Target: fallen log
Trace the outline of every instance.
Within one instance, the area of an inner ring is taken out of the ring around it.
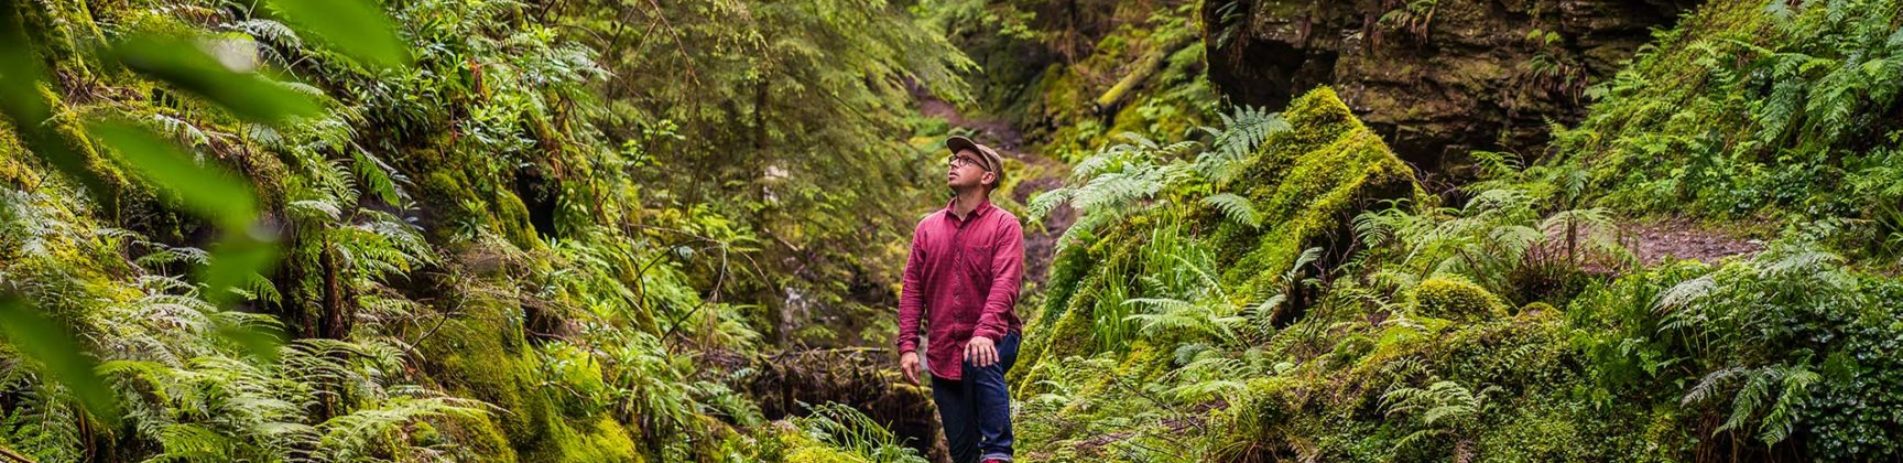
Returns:
[[[1194,41],[1190,40],[1194,36],[1183,36],[1174,38],[1142,56],[1128,74],[1093,101],[1093,111],[1100,116],[1112,114],[1139,88],[1152,76],[1163,67],[1169,57]]]

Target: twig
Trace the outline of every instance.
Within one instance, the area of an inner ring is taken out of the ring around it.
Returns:
[[[5,444],[0,444],[0,458],[4,458],[7,462],[14,463],[38,463],[29,457],[19,453],[6,446]]]

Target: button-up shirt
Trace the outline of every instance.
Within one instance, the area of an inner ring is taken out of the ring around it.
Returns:
[[[915,228],[910,255],[904,270],[899,310],[899,334],[896,344],[901,353],[916,351],[921,315],[925,315],[928,329],[926,363],[933,375],[949,380],[961,379],[964,346],[975,335],[997,341],[1007,334],[1021,330],[1021,321],[1013,311],[1021,289],[1023,232],[1017,218],[1008,212],[994,206],[987,200],[962,218],[952,213],[952,205],[928,215]]]

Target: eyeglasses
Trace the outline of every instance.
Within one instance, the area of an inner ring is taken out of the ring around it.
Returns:
[[[989,170],[987,167],[975,159],[967,157],[959,157],[955,156],[948,159],[947,163],[949,167],[956,168],[974,165],[978,166],[982,169]]]

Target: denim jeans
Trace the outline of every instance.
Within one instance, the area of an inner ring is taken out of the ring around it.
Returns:
[[[933,376],[931,381],[934,401],[939,411],[952,459],[956,463],[972,463],[987,459],[1010,461],[1013,457],[1010,396],[1003,376],[1016,361],[1021,335],[1013,331],[995,344],[1000,361],[987,367],[976,367],[967,360],[962,366],[962,380],[948,380]]]

